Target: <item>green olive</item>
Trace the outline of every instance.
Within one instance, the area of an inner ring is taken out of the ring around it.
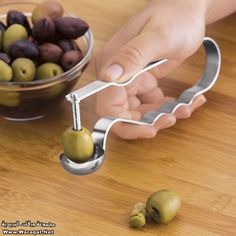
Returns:
[[[80,163],[88,161],[91,157],[93,153],[94,149],[94,145],[93,140],[91,134],[89,130],[83,127],[80,131],[76,131],[72,128],[68,128],[64,133],[62,143],[63,141],[64,154],[72,161]]]
[[[129,225],[134,228],[141,228],[145,226],[146,222],[146,205],[143,203],[137,203],[134,207],[130,215],[129,220]]]
[[[1,60],[0,61],[0,81],[10,81],[12,79],[13,73],[11,68],[8,64]]]
[[[20,101],[20,94],[16,92],[12,92],[0,91],[0,105],[1,105],[9,107],[15,107],[19,105]]]
[[[6,31],[3,38],[3,44],[4,52],[8,53],[9,50],[13,43],[14,43],[21,40],[26,40],[28,38],[28,34],[27,31],[22,25],[18,24],[14,24],[10,26]]]
[[[42,65],[38,67],[37,72],[37,79],[41,80],[44,79],[48,79],[59,75],[63,73],[63,69],[58,65],[54,63],[46,63],[42,64]]]
[[[24,58],[18,58],[12,63],[12,67],[13,73],[14,81],[19,82],[28,82],[32,81],[35,77],[36,71],[34,63],[30,59]]]
[[[146,205],[146,209],[149,215],[158,223],[166,223],[168,222],[175,217],[181,206],[181,201],[180,197],[175,191],[171,190],[160,190],[160,191],[153,193],[148,199]]]

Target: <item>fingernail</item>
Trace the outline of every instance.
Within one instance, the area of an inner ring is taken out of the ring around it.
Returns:
[[[106,76],[110,78],[112,80],[118,80],[122,75],[124,71],[122,66],[121,68],[121,66],[117,64],[112,64],[114,65],[109,66],[104,72]]]

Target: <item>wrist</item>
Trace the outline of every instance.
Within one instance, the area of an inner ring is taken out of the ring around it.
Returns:
[[[199,0],[195,1],[189,0],[164,0],[166,1],[160,0],[150,0],[147,6],[150,7],[156,7],[160,6],[162,7],[163,5],[168,8],[172,8],[179,9],[179,11],[188,11],[192,13],[190,13],[191,15],[194,11],[194,15],[196,15],[202,18],[203,16],[205,20],[205,18],[207,14],[208,11],[211,7],[215,1],[216,0]]]

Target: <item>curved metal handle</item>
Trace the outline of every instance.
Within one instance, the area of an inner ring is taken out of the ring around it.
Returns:
[[[92,134],[94,143],[100,145],[105,150],[107,136],[112,125],[118,122],[123,122],[132,124],[137,125],[152,125],[162,116],[166,114],[170,114],[175,112],[180,106],[186,106],[191,105],[195,98],[199,95],[204,93],[210,89],[215,83],[218,77],[220,69],[221,63],[221,56],[220,51],[218,46],[214,40],[206,37],[203,42],[205,48],[206,54],[206,63],[204,72],[201,78],[196,85],[184,91],[180,96],[175,102],[168,102],[163,105],[157,110],[146,112],[142,120],[138,121],[110,117],[102,118],[96,123]],[[142,70],[135,78],[143,72]],[[159,63],[163,63],[167,60],[164,60]],[[126,83],[120,86],[124,86],[128,83]],[[130,81],[132,82],[134,78]]]
[[[73,102],[73,100],[76,100],[78,102],[100,91],[112,86],[123,87],[128,85],[132,83],[138,76],[146,71],[147,71],[164,63],[168,60],[166,59],[162,59],[164,60],[161,60],[149,63],[149,64],[136,74],[128,80],[124,82],[120,83],[114,82],[107,82],[99,80],[97,80],[75,91],[70,93],[71,94],[66,95],[66,99],[71,102]]]

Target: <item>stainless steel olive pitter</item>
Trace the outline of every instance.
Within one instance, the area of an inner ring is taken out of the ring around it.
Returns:
[[[201,78],[194,86],[184,91],[176,101],[172,102],[168,102],[163,105],[157,110],[150,111],[145,113],[143,119],[138,121],[109,117],[101,118],[96,123],[92,133],[94,144],[94,153],[90,160],[84,163],[77,163],[73,162],[63,154],[61,154],[60,158],[62,166],[69,172],[76,175],[83,175],[91,173],[100,168],[103,163],[105,155],[106,142],[107,136],[112,125],[118,122],[124,122],[136,125],[153,125],[161,116],[175,112],[180,106],[187,106],[191,104],[197,96],[206,92],[215,84],[219,74],[221,63],[221,56],[219,48],[215,41],[210,38],[204,38],[203,44],[206,52],[206,62],[205,69]],[[142,70],[135,75],[128,81],[124,83],[110,83],[98,80],[89,84],[82,88],[67,95],[66,98],[72,104],[73,122],[73,128],[78,131],[81,129],[80,110],[79,105],[80,101],[110,86],[126,86],[129,84],[142,73],[162,64],[168,60],[164,59],[149,64]]]

